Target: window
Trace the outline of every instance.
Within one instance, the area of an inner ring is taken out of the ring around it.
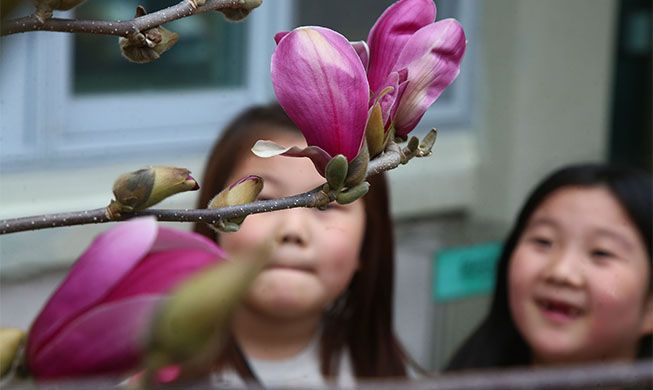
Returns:
[[[273,34],[288,27],[289,2],[266,2],[242,23],[230,23],[219,13],[207,13],[169,23],[165,27],[181,34],[177,44],[158,60],[147,64],[131,64],[121,57],[116,37],[78,35],[46,32],[31,32],[2,38],[0,65],[2,69],[0,80],[2,146],[0,161],[3,170],[27,170],[83,164],[106,164],[117,157],[126,158],[136,153],[158,154],[172,149],[203,153],[215,138],[217,133],[236,112],[252,103],[268,101],[273,96],[269,79],[269,60],[274,47]],[[133,0],[117,0],[109,2],[89,2],[77,8],[78,17],[114,20],[132,18],[138,3],[155,10],[162,5],[176,4],[177,0],[137,2]]]
[[[2,38],[0,65],[3,71],[0,76],[2,146],[0,160],[3,170],[27,170],[83,164],[103,164],[138,153],[158,154],[171,150],[204,153],[219,131],[234,114],[249,104],[271,100],[273,96],[269,74],[270,57],[274,47],[273,34],[303,24],[317,24],[332,27],[353,40],[365,39],[376,18],[393,0],[366,0],[300,1],[267,0],[242,23],[229,23],[218,13],[207,13],[169,23],[165,27],[180,34],[177,44],[158,60],[147,64],[131,64],[121,57],[116,37],[42,32],[31,32]],[[471,54],[469,49],[459,78],[427,113],[418,131],[445,125],[459,126],[469,120],[471,107],[470,78]],[[151,11],[177,3],[177,0],[153,1],[115,0],[110,2],[88,2],[77,9],[78,17],[114,20],[132,18],[139,3]],[[469,36],[474,33],[474,13],[470,1],[438,0],[438,18],[455,17],[462,21]]]

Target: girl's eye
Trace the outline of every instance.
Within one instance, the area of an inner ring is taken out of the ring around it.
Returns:
[[[535,236],[530,239],[530,241],[538,247],[541,248],[550,248],[553,244],[552,240],[548,239],[549,238]]]
[[[606,259],[615,257],[614,253],[611,252],[603,249],[597,249],[599,248],[591,250],[591,256],[595,258],[597,258]]]

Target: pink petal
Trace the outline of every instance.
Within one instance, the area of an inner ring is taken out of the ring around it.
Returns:
[[[369,47],[368,47],[366,42],[364,41],[356,41],[354,42],[350,42],[352,46],[356,52],[359,57],[364,68],[366,70],[368,69],[369,61]]]
[[[427,109],[453,81],[459,73],[460,66],[466,47],[466,40],[464,32],[460,24],[455,19],[446,19],[425,27],[416,32],[406,45],[398,58],[396,66],[408,68],[408,84],[400,102],[395,118],[395,126],[398,136],[403,136],[413,130]]]
[[[204,236],[193,232],[163,227],[161,227],[158,233],[155,241],[152,245],[150,252],[157,252],[175,249],[198,249],[214,255],[214,257],[225,257],[224,251],[213,241]]]
[[[278,42],[290,32],[288,31],[283,31],[285,32],[280,32],[276,34],[275,33],[274,39],[277,44],[280,43]]]
[[[250,175],[240,179],[228,187],[229,189],[230,190],[237,186],[238,185],[245,182],[245,181],[252,180],[262,180],[262,178],[258,176],[254,175]]]
[[[161,294],[169,291],[187,277],[209,265],[222,261],[222,256],[217,257],[212,253],[196,249],[177,249],[148,254],[111,292],[101,303],[105,303],[125,299],[132,296],[148,294]]]
[[[436,9],[433,0],[401,0],[388,7],[379,18],[369,33],[368,42],[370,53],[368,76],[371,90],[375,93],[386,86],[382,84],[389,73],[402,68],[395,66],[399,54],[412,34],[435,21]]]
[[[38,379],[123,372],[134,368],[139,364],[142,353],[143,337],[154,309],[163,302],[164,298],[159,295],[146,295],[98,306],[73,321],[38,353],[28,360],[30,372]]]
[[[109,290],[129,272],[148,251],[154,242],[157,232],[157,226],[154,217],[146,217],[134,219],[121,223],[109,230],[99,235],[77,261],[66,278],[51,297],[31,327],[27,343],[27,359],[33,358],[37,351],[67,323],[105,297]]]
[[[329,29],[318,27],[302,27],[292,31],[281,40],[273,53],[271,68],[273,86],[278,99],[286,112],[303,133],[309,146],[318,146],[331,155],[344,154],[350,162],[354,159],[362,145],[367,117],[369,94],[369,87],[364,68],[356,52],[343,36]]]
[[[391,121],[394,117],[399,105],[398,103],[403,95],[404,92],[407,85],[407,78],[408,72],[405,68],[397,72],[390,73],[384,82],[385,88],[377,93],[371,101],[371,103],[375,102],[378,99],[381,106],[383,123],[386,131],[387,131]],[[385,91],[390,86],[391,90],[379,97],[379,95]]]

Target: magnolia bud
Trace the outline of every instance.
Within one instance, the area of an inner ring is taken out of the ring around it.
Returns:
[[[14,328],[0,328],[0,377],[5,375],[10,370],[17,355],[20,347],[22,345],[25,338],[25,334],[22,330]]]
[[[223,8],[218,11],[223,13],[226,19],[230,21],[240,21],[246,18],[251,12],[255,8],[261,5],[262,0],[238,0],[239,6],[232,8]]]
[[[330,189],[335,191],[339,191],[344,185],[345,180],[347,176],[348,170],[348,162],[345,156],[340,154],[332,158],[327,164],[325,168],[325,175]]]
[[[351,187],[356,185],[362,182],[367,176],[367,168],[370,156],[369,154],[368,147],[364,139],[364,144],[358,154],[349,164],[347,178],[345,182],[345,186]]]
[[[383,151],[385,147],[385,143],[387,140],[385,137],[385,133],[381,107],[379,103],[376,103],[373,108],[366,128],[365,135],[368,146],[370,156],[374,157]]]
[[[337,203],[342,204],[348,204],[353,202],[365,195],[368,192],[370,184],[368,182],[364,181],[355,186],[348,189],[337,194],[336,199]]]
[[[417,149],[419,145],[419,140],[416,136],[412,136],[408,141],[406,148],[411,152],[415,152]]]
[[[206,0],[188,0],[188,1],[194,9],[205,4],[206,2]]]
[[[432,148],[436,140],[437,136],[437,130],[433,128],[427,134],[423,139],[418,148],[419,154],[421,156],[428,156],[431,154]]]
[[[42,24],[47,19],[51,18],[53,10],[59,10],[63,11],[71,9],[81,4],[87,0],[34,0],[34,4],[36,9],[34,15]]]
[[[191,176],[189,170],[182,168],[159,166],[151,166],[137,171],[121,175],[115,182],[113,188],[113,192],[116,199],[112,201],[106,211],[110,219],[112,215],[118,214],[122,211],[128,212],[145,209],[172,195],[180,192],[200,189],[197,181]]]
[[[239,180],[235,183],[222,191],[211,200],[208,205],[209,209],[219,208],[244,204],[252,202],[257,198],[263,187],[264,183],[261,177],[250,175]],[[238,230],[245,217],[240,217],[231,219],[221,219],[216,224],[210,225],[220,232],[234,232]]]
[[[145,63],[153,61],[157,59],[165,52],[171,48],[176,42],[178,38],[178,34],[167,29],[161,26],[158,26],[134,35],[128,38],[122,37],[119,38],[119,43],[122,55],[131,62],[140,63]],[[146,11],[144,7],[138,6],[136,12],[135,17],[140,17],[146,15]]]
[[[178,364],[182,375],[195,374],[199,375],[209,370],[216,357],[220,353],[229,330],[232,314],[269,257],[272,245],[266,245],[240,257],[233,257],[228,261],[222,262],[192,276],[173,291],[169,300],[167,300],[152,319],[150,332],[146,341],[145,355],[146,375],[153,379],[163,368]]]

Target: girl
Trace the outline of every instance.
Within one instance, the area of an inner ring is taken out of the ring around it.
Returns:
[[[383,174],[368,178],[371,186],[365,197],[347,205],[330,204],[327,210],[297,208],[247,216],[237,233],[217,234],[205,224],[196,224],[195,231],[218,241],[228,254],[244,251],[266,240],[275,240],[278,244],[271,257],[270,264],[255,281],[248,295],[234,317],[232,340],[217,364],[223,382],[234,383],[234,371],[242,381],[257,381],[267,386],[294,385],[323,385],[326,380],[335,380],[341,385],[352,385],[355,378],[388,377],[404,377],[406,373],[406,357],[395,336],[392,323],[393,266],[393,232],[388,207],[387,185]],[[280,106],[275,105],[250,108],[233,120],[213,149],[206,168],[198,207],[205,208],[212,197],[228,185],[247,175],[257,175],[264,178],[264,187],[259,198],[276,198],[304,192],[325,182],[308,159],[281,157],[261,159],[249,151],[257,139],[269,139],[286,146],[306,144],[302,135]]]
[[[535,364],[545,365],[610,360],[629,360],[651,356],[651,334],[653,330],[653,299],[651,277],[651,229],[653,185],[650,175],[637,171],[602,165],[578,165],[559,170],[543,181],[529,197],[504,245],[497,272],[498,278],[489,314],[454,356],[446,369],[450,370]]]

